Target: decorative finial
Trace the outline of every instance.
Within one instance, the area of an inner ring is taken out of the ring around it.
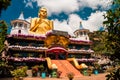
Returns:
[[[79,28],[82,29],[83,29],[82,22],[80,20],[80,24]]]
[[[80,25],[82,23],[80,20]]]

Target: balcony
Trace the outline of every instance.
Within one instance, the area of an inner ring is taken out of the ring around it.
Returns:
[[[9,59],[8,57],[8,61],[13,62],[41,62],[46,60],[43,58],[35,58],[33,57],[21,58],[10,57]]]
[[[49,48],[44,47],[40,47],[28,46],[20,46],[16,45],[12,45],[7,47],[9,48],[8,49],[13,50],[17,50],[21,51],[19,50],[24,51],[36,51],[41,52],[39,51],[44,51]]]
[[[82,49],[77,50],[79,49],[70,49],[69,48],[68,53],[81,53],[90,54],[94,52],[93,50],[89,49],[88,50]]]

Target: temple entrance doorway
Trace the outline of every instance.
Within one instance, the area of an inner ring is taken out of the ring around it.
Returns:
[[[65,60],[67,57],[67,50],[63,48],[59,47],[53,47],[55,48],[51,48],[46,51],[46,57],[50,57],[52,59],[61,60]]]

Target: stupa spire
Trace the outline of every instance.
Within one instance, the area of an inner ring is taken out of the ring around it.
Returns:
[[[82,22],[80,20],[80,24],[79,29],[84,29],[82,25]]]
[[[24,13],[22,11],[18,19],[24,20]]]

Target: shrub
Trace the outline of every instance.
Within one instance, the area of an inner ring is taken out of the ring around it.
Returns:
[[[105,80],[119,80],[120,78],[120,68],[119,68],[115,70],[106,75],[107,79]]]
[[[27,76],[26,72],[27,70],[27,66],[24,66],[20,67],[12,71],[11,72],[12,76],[15,77],[19,77],[17,78],[22,77],[26,77]]]
[[[67,76],[69,79],[73,79],[74,77],[74,73],[73,72],[69,72],[68,74],[67,72]]]

